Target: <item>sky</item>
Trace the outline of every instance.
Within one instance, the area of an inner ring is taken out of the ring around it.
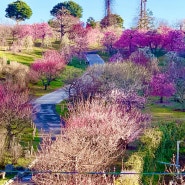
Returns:
[[[185,19],[185,0],[147,0],[147,8],[152,11],[155,18],[159,21],[168,21],[169,25],[173,25],[180,20]],[[24,22],[27,23],[46,22],[53,17],[50,14],[50,10],[57,4],[64,1],[62,0],[24,0],[31,8],[33,13],[32,17],[28,20]],[[140,0],[114,0],[113,13],[119,14],[124,20],[124,28],[128,28],[132,27],[134,18],[138,15],[138,11],[139,5]],[[80,19],[85,22],[89,17],[93,17],[97,21],[101,20],[104,15],[104,0],[73,0],[77,3],[83,8],[83,17]],[[5,18],[5,10],[9,3],[13,2],[13,0],[0,0],[0,23],[11,23],[10,19]]]

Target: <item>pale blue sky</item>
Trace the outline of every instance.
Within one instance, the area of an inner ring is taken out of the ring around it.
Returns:
[[[177,20],[185,19],[185,0],[148,0],[147,7],[148,8],[153,11],[154,16],[158,19],[163,19],[168,20],[169,24],[174,24]],[[55,5],[60,2],[64,2],[61,0],[23,0],[32,8],[33,14],[30,20],[26,21],[26,23],[31,23],[47,21],[51,18],[50,11],[54,5]],[[116,13],[120,15],[124,20],[124,26],[127,28],[131,27],[133,22],[133,18],[138,14],[137,11],[139,4],[140,0],[113,0],[115,1],[114,6],[114,13]],[[101,19],[104,15],[104,0],[73,0],[77,3],[82,6],[83,10],[83,14],[82,21],[86,22],[87,18],[91,16],[95,18],[96,21],[101,20]],[[8,4],[14,1],[15,0],[0,0],[0,23],[4,23],[10,20],[5,18],[5,10]]]

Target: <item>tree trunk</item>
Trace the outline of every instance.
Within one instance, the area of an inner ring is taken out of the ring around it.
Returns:
[[[48,90],[47,89],[48,86],[46,82],[44,85],[44,90]]]
[[[64,25],[63,24],[59,25],[61,26],[61,31],[60,29],[61,35],[61,42],[62,40],[62,39],[65,33],[64,32]]]
[[[5,129],[7,129],[7,133],[5,141],[5,149],[6,151],[10,150],[11,146],[11,143],[13,140],[14,135],[11,133],[11,128],[9,126]]]
[[[160,103],[163,103],[163,96],[161,96],[160,99]]]

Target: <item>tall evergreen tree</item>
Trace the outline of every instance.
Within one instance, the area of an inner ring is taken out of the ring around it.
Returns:
[[[30,7],[24,2],[20,0],[18,0],[9,4],[8,5],[8,6],[5,11],[6,13],[5,17],[10,18],[16,21],[17,23],[21,21],[25,21],[25,20],[30,18],[32,15],[32,11]]]

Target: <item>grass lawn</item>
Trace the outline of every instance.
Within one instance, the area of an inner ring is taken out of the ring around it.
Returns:
[[[167,120],[178,120],[185,121],[185,112],[181,112],[173,110],[171,107],[159,105],[155,105],[151,106],[151,109],[150,109],[154,119]]]
[[[63,117],[64,118],[68,117],[68,114],[67,101],[65,100],[56,105],[56,109],[57,113]]]
[[[181,105],[179,103],[175,102],[174,101],[169,99],[170,100],[163,102],[165,103],[158,103],[158,98],[156,97],[151,97],[148,104],[146,107],[146,112],[151,113],[152,117],[152,121],[181,121],[185,122],[185,112],[179,111],[175,110],[177,109],[180,109]]]
[[[57,89],[62,87],[65,84],[63,84],[61,79],[59,78],[55,79],[57,80],[51,82],[50,87],[49,85],[47,90],[44,90],[44,86],[43,86],[41,81],[40,81],[36,84],[30,84],[29,86],[30,90],[30,94],[34,97],[39,97],[54,91],[54,90],[58,90]]]
[[[43,49],[41,48],[35,47],[34,46],[33,51],[29,52],[23,50],[21,53],[17,53],[15,54],[10,51],[4,51],[0,50],[0,57],[2,58],[6,58],[8,60],[12,61],[16,61],[26,65],[30,65],[35,59],[43,57],[42,56]]]
[[[100,52],[99,50],[98,55],[100,55],[101,58],[106,62],[108,62],[110,57],[112,56],[109,54],[109,53],[101,51]]]
[[[0,185],[4,185],[7,181],[14,177],[16,175],[9,175],[4,177],[6,178],[4,179],[0,179]]]

